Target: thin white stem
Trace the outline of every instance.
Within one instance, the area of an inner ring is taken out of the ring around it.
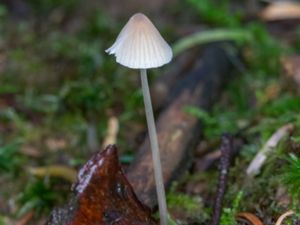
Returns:
[[[157,196],[159,209],[160,219],[160,225],[168,225],[167,218],[168,214],[167,212],[167,208],[163,178],[161,163],[157,135],[154,118],[149,88],[146,69],[140,69],[141,78],[143,95],[147,122],[150,141],[150,146],[151,144],[153,162],[154,174],[156,185]]]

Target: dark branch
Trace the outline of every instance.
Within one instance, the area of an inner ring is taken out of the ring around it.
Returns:
[[[221,157],[219,167],[219,181],[215,199],[214,206],[212,221],[211,225],[219,225],[222,209],[222,204],[225,192],[226,191],[227,181],[229,170],[231,153],[233,152],[233,144],[232,137],[233,136],[226,134],[222,136],[222,141],[220,150],[221,152]]]

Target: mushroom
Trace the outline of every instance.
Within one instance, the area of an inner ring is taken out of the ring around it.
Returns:
[[[154,171],[160,218],[160,225],[167,225],[167,208],[161,163],[156,130],[150,94],[146,69],[159,67],[170,62],[173,55],[171,47],[166,42],[152,23],[143,13],[137,13],[131,17],[120,33],[115,42],[110,48],[106,50],[107,53],[115,55],[117,62],[123,66],[135,69],[140,69],[141,80],[148,128],[152,153]]]

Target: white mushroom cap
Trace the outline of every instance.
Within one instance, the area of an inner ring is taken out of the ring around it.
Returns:
[[[156,68],[168,63],[171,61],[173,54],[171,48],[162,37],[159,32],[152,23],[145,15],[141,13],[137,13],[131,17],[120,33],[115,42],[110,48],[106,50],[107,53],[116,55],[116,61],[122,65],[130,68],[141,69]]]

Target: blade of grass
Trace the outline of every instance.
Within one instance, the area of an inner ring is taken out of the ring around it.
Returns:
[[[219,29],[214,29],[216,30],[202,31],[198,32],[185,37],[176,42],[173,46],[173,52],[174,56],[176,56],[188,49],[198,45],[201,45],[213,42],[220,41],[226,41],[224,40],[230,41],[243,42],[247,41],[251,39],[251,37],[250,33],[242,29],[233,30]]]

